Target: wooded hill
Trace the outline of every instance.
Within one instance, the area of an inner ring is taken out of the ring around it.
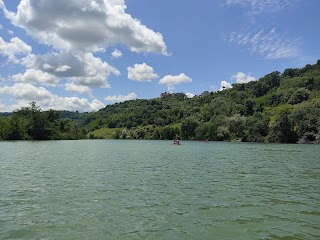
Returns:
[[[198,96],[190,99],[183,94],[169,95],[165,97],[147,100],[133,100],[107,106],[97,112],[90,113],[52,112],[58,114],[51,126],[51,131],[55,132],[55,136],[49,134],[46,139],[70,139],[87,137],[88,138],[143,139],[173,139],[178,137],[185,140],[241,141],[295,143],[320,143],[320,59],[315,65],[307,65],[301,69],[286,69],[283,73],[273,72],[256,81],[243,84],[234,84],[233,88],[211,93],[207,96],[202,97]],[[10,139],[8,129],[12,128],[13,120],[17,114],[22,118],[21,109],[8,116],[0,118],[0,139]],[[25,129],[26,139],[38,139],[29,136],[30,126]],[[73,134],[65,132],[65,122],[72,130]],[[42,112],[38,109],[40,113],[50,115],[49,112]],[[6,121],[6,127],[1,127],[2,123]]]
[[[178,137],[184,139],[229,141],[284,142],[288,143],[305,142],[320,142],[320,59],[315,65],[308,65],[301,69],[286,69],[283,73],[273,72],[256,81],[243,84],[234,84],[233,88],[211,93],[207,96],[203,97],[186,98],[184,94],[177,94],[167,97],[148,100],[134,100],[108,106],[98,112],[89,114],[84,120],[84,124],[91,133],[91,137],[104,137],[104,130],[117,128],[112,137],[117,138],[152,139],[172,139]]]

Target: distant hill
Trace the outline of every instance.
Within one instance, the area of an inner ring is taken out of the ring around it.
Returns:
[[[0,139],[76,139],[83,138],[148,139],[172,139],[179,138],[188,140],[271,142],[290,143],[320,143],[320,60],[315,64],[299,69],[288,68],[282,73],[276,71],[266,75],[257,81],[253,81],[245,84],[234,84],[232,88],[188,98],[182,93],[171,94],[163,94],[161,98],[146,100],[138,99],[109,105],[97,112],[85,113],[62,111],[52,111],[42,112],[35,104],[28,108],[23,108],[14,113],[1,113],[0,118]],[[40,125],[33,119],[36,115]]]
[[[96,113],[87,114],[83,121],[84,126],[90,131],[101,129],[118,129],[114,134],[114,138],[159,139],[171,139],[178,137],[185,139],[239,141],[282,142],[320,142],[320,59],[315,65],[308,64],[304,68],[298,69],[287,68],[282,74],[276,71],[266,75],[257,81],[253,81],[245,84],[234,84],[233,88],[211,93],[203,97],[199,96],[189,99],[182,94],[176,94],[172,96],[147,100],[134,100],[107,106]],[[91,137],[104,137],[103,135],[95,136],[93,131]],[[119,133],[119,129],[125,129]]]
[[[8,112],[0,112],[0,117],[8,117],[12,115],[12,113]]]

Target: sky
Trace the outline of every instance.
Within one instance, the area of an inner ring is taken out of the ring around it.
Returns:
[[[320,0],[160,0],[11,0],[0,0],[0,112],[11,112],[27,105],[33,100],[44,110],[52,109],[85,112],[96,111],[108,105],[128,100],[158,98],[162,92],[183,92],[190,98],[205,91],[219,91],[234,84],[255,81],[273,71],[283,72],[286,68],[300,68],[308,64],[314,64],[320,57],[320,34],[319,30],[320,16]]]

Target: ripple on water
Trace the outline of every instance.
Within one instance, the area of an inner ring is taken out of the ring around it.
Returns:
[[[213,143],[184,142],[180,147],[172,147],[170,141],[93,141],[72,141],[0,143],[0,190],[0,239],[189,239],[238,239],[319,239],[320,233],[319,223],[320,183],[318,158],[320,150],[317,146],[267,144]]]

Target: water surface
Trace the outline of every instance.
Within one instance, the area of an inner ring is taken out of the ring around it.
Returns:
[[[206,142],[183,142],[179,147],[167,141],[82,140],[78,141],[4,142],[0,142],[0,239],[241,239],[245,240],[252,239],[320,239],[320,145],[296,145]]]

